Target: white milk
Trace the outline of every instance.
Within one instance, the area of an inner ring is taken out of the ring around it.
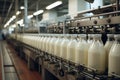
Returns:
[[[38,49],[41,50],[41,43],[42,35],[39,36],[38,45]]]
[[[106,68],[108,68],[108,64],[109,60],[108,62],[109,53],[114,41],[113,40],[114,35],[112,34],[108,34],[107,37],[108,35],[108,39],[104,47],[106,51]]]
[[[54,55],[55,45],[55,41],[57,40],[56,35],[54,35],[54,39],[53,39],[51,47],[51,51],[52,55]]]
[[[64,39],[61,44],[61,48],[60,57],[64,59],[67,59],[67,48],[69,41],[68,37],[70,36],[68,35],[64,35]]]
[[[34,47],[34,42],[35,44],[34,39],[35,38],[33,34],[30,38],[31,40],[31,46]]]
[[[48,52],[50,55],[50,47],[51,47],[50,43],[52,39],[52,35],[51,34],[48,42]]]
[[[120,75],[120,35],[118,34],[119,35],[115,35],[115,41],[112,47],[111,48],[109,55],[109,60],[108,73],[110,74],[114,73],[118,75]]]
[[[44,37],[42,44],[43,48],[43,51],[45,51],[46,47],[45,43],[46,43],[47,38],[45,34]]]
[[[106,55],[104,47],[100,40],[100,36],[101,38],[100,34],[94,34],[95,36],[94,37],[94,41],[90,47],[88,51],[88,66],[89,68],[93,68],[97,70],[99,74],[100,73],[104,73],[105,71],[105,61],[106,63],[105,58]]]
[[[59,39],[56,45],[56,48],[55,49],[57,54],[55,55],[59,57],[60,57],[61,49],[61,44],[63,40],[62,36],[63,37],[62,35],[59,35]]]
[[[41,37],[39,36],[41,35],[38,35],[37,44],[37,49],[39,49],[39,41]]]
[[[77,42],[75,38],[76,38],[76,35],[71,35],[71,39],[67,47],[67,60],[72,61],[70,62],[75,62],[75,55]]]
[[[53,49],[54,51],[53,47],[55,39],[54,34],[52,38],[50,41],[50,54],[53,54]]]
[[[57,38],[54,44],[54,55],[57,56],[57,47],[59,43],[60,37],[60,35],[57,35]]]
[[[42,48],[43,46],[42,45],[44,37],[43,33],[42,36],[40,40],[40,49],[43,50]]]
[[[75,55],[76,53],[75,58],[75,63],[87,66],[88,58],[88,50],[87,46],[88,48],[86,40],[86,35],[82,34],[80,39],[79,40],[79,41],[76,47],[76,51]]]
[[[48,53],[49,51],[48,52],[49,48],[49,43],[48,45],[50,38],[51,40],[50,35],[48,35],[48,37],[46,41],[46,45],[45,43],[46,47],[46,50],[44,51]]]

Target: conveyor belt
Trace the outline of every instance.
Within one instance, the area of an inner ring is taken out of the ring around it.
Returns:
[[[2,66],[1,64],[2,68],[2,80],[19,80],[17,73],[13,64],[11,60],[7,50],[6,47],[5,42],[4,41],[0,41],[0,48],[1,58]]]

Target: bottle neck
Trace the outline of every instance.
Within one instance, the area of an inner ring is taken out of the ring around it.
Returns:
[[[103,43],[101,39],[101,37],[96,37],[95,36],[94,41],[99,41],[102,45]]]

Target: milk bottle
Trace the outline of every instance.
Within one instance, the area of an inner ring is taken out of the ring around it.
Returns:
[[[81,36],[77,45],[76,46],[75,59],[75,63],[87,66],[88,58],[88,47],[87,49],[88,45],[87,47],[86,35],[84,34],[79,35]]]
[[[59,43],[60,35],[57,35],[57,38],[54,45],[54,55],[57,56],[57,47]]]
[[[67,47],[67,60],[68,60],[75,63],[75,54],[77,42],[76,39],[77,35],[71,35],[71,39]]]
[[[43,51],[45,51],[46,47],[45,43],[46,45],[47,35],[46,33],[45,36],[43,40]]]
[[[56,39],[57,40],[55,33],[53,36],[53,39],[51,43],[51,54],[54,55],[54,52],[55,48],[54,50],[55,44]]]
[[[56,34],[56,39],[54,43],[54,56],[56,56],[57,52],[57,47],[56,46],[59,40],[59,36],[60,35]]]
[[[50,38],[48,42],[48,51],[49,55],[51,52],[50,47],[51,49],[51,43],[50,43],[52,39],[52,34],[50,34]]]
[[[36,34],[34,40],[35,44],[34,42],[34,48],[37,48],[37,38],[38,38]]]
[[[31,46],[34,47],[34,40],[33,42],[34,38],[34,35],[32,35],[30,39],[31,39]]]
[[[61,44],[60,57],[64,59],[67,59],[67,48],[69,41],[68,37],[69,39],[69,35],[67,33],[65,36],[64,34],[64,39]]]
[[[88,49],[90,46],[93,42],[93,34],[88,34],[88,38],[87,42],[88,44]]]
[[[64,35],[59,35],[59,38],[56,43],[55,46],[56,47],[55,50],[56,53],[55,53],[57,57],[60,57],[60,53],[61,49],[60,51],[61,47],[61,43],[63,39],[62,40],[63,36]]]
[[[52,37],[50,41],[50,52],[48,53],[53,54],[53,46],[54,40],[55,38],[53,34]]]
[[[37,38],[37,49],[39,49],[39,45],[40,35],[38,35]]]
[[[43,52],[43,46],[44,34],[42,34],[42,39],[41,37],[40,44],[41,44],[40,47]]]
[[[42,35],[40,33],[38,43],[38,49],[41,50],[41,41]]]
[[[101,36],[100,34],[94,34],[94,40],[88,51],[88,67],[91,68],[98,70],[97,71],[97,73],[104,73],[105,71],[105,61],[106,63],[105,59],[106,53],[105,55],[105,50],[103,44],[102,42],[101,44],[101,38],[100,40]]]
[[[114,35],[112,34],[107,34],[108,38],[108,39],[104,47],[106,51],[106,68],[108,68],[108,64],[109,60],[108,62],[109,53],[114,41]]]
[[[47,38],[45,46],[46,44],[46,48],[45,52],[49,53],[48,52],[49,45],[48,45],[50,38],[50,33],[49,35],[48,33]]]
[[[42,46],[43,48],[42,42],[43,44],[44,34],[42,34],[40,41],[40,47],[41,51],[43,51]]]
[[[109,57],[109,62],[108,71],[110,72],[107,72],[111,75],[113,73],[119,75],[120,75],[120,34],[118,34],[114,36],[115,40],[115,41],[110,50]]]

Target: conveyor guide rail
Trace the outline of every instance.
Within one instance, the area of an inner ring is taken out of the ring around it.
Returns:
[[[0,51],[1,55],[2,65],[1,64],[2,68],[2,80],[19,80],[19,78],[16,71],[12,61],[10,57],[6,48],[5,42],[1,41],[0,44]]]

